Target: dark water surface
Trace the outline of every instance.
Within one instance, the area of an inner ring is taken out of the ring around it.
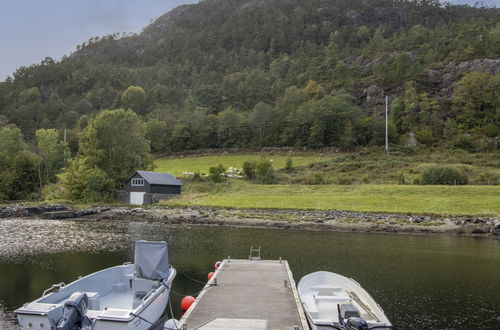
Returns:
[[[317,232],[289,230],[254,229],[215,227],[179,227],[147,222],[104,222],[0,219],[0,329],[16,329],[12,310],[36,298],[53,283],[64,282],[68,283],[83,275],[132,260],[134,242],[139,239],[164,240],[169,243],[171,263],[178,269],[196,279],[205,280],[208,272],[212,271],[214,262],[229,256],[233,258],[247,258],[250,245],[262,247],[262,258],[269,259],[288,259],[296,281],[308,273],[320,270],[332,271],[355,279],[375,298],[398,329],[500,329],[500,241],[463,237]],[[187,294],[198,291],[204,286],[178,274],[173,287],[177,294]],[[179,313],[180,296],[171,294],[174,312]]]

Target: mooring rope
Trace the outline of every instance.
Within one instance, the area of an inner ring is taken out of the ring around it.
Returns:
[[[180,274],[193,281],[198,283],[205,284],[206,284],[206,281],[202,281],[195,279],[189,275],[179,270],[177,270]]]

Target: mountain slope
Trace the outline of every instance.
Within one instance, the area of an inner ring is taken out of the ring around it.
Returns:
[[[76,134],[94,114],[103,109],[125,106],[120,96],[130,85],[144,88],[147,101],[134,111],[146,117],[149,137],[154,140],[153,150],[158,152],[209,147],[254,146],[295,146],[352,148],[359,145],[380,144],[383,140],[383,124],[380,117],[384,104],[384,97],[387,93],[392,100],[391,140],[405,144],[408,133],[416,133],[419,141],[426,144],[447,143],[468,132],[474,139],[493,138],[499,135],[498,86],[500,43],[499,9],[464,6],[441,6],[438,1],[342,0],[206,0],[197,4],[181,6],[162,16],[137,35],[94,38],[83,44],[71,55],[58,62],[46,59],[39,65],[19,69],[10,81],[0,84],[0,115],[6,116],[0,121],[18,125],[30,139],[37,128],[44,127],[70,128]],[[476,86],[481,86],[481,97],[471,101],[466,97]],[[473,77],[467,72],[482,72]]]

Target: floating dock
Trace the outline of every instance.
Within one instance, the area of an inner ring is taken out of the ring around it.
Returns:
[[[257,330],[272,329],[305,330],[309,329],[306,318],[301,305],[294,280],[287,261],[283,260],[245,260],[228,258],[224,260],[195,301],[182,317],[178,327],[185,330],[192,329],[205,330],[224,329],[243,330],[252,329]]]

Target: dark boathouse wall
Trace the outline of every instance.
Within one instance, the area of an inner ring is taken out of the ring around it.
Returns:
[[[125,192],[142,192],[154,194],[169,194],[167,195],[181,194],[181,186],[169,185],[151,185],[144,179],[144,186],[132,186],[132,179],[137,178],[144,178],[137,173],[127,181],[125,185]]]
[[[150,185],[150,193],[153,194],[180,194],[181,192],[181,188],[180,186],[162,185]]]
[[[137,173],[127,181],[125,187],[126,192],[144,192],[149,193],[150,189],[150,185],[145,179],[144,182],[144,186],[132,186],[132,182],[131,184],[133,178],[143,178],[142,176]]]

